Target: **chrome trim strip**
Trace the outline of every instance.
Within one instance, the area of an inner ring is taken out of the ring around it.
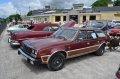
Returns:
[[[18,51],[19,52],[21,53],[18,53],[29,59],[33,61],[35,61],[35,59],[30,56],[26,54],[19,48]]]
[[[83,53],[77,54],[78,55],[68,56],[67,59],[69,59],[75,57],[80,56],[91,53],[97,51],[95,50],[93,51],[91,51]]]

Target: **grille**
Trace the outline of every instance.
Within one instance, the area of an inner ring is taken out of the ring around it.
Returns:
[[[32,53],[32,49],[24,44],[22,46],[22,50],[26,53],[31,54]]]

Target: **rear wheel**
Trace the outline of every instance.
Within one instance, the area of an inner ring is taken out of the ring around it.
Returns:
[[[50,59],[47,65],[50,70],[55,71],[62,69],[64,66],[65,60],[65,56],[61,53],[56,53],[58,54],[54,54]]]
[[[95,55],[100,56],[102,56],[104,54],[105,50],[105,45],[102,45],[95,53]]]

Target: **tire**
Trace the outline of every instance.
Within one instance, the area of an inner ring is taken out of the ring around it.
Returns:
[[[59,70],[63,68],[65,63],[65,56],[61,53],[57,53],[53,55],[50,59],[47,65],[49,69],[49,70],[54,71],[55,71]]]
[[[104,54],[105,50],[105,45],[102,45],[95,53],[95,55],[100,56],[102,56]]]

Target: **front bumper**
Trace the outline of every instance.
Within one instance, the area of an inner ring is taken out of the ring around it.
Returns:
[[[10,39],[12,38],[8,38],[8,43],[10,43],[10,45],[15,46],[16,46],[21,44],[17,41],[13,40]]]
[[[38,64],[39,63],[40,65],[41,61],[41,60],[37,58],[32,57],[27,54],[24,52],[19,48],[18,51],[18,55],[22,55],[26,61],[34,65],[34,64]]]

